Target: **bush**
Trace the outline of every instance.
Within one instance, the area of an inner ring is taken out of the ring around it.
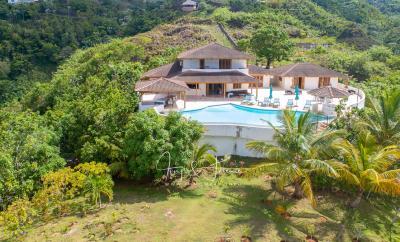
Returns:
[[[43,185],[41,189],[36,193],[31,200],[24,198],[18,199],[8,206],[6,210],[0,213],[0,227],[5,229],[4,234],[7,236],[16,236],[22,233],[28,225],[35,221],[47,221],[53,218],[68,214],[82,212],[82,209],[87,209],[87,202],[93,205],[101,204],[101,196],[106,195],[110,201],[113,195],[112,187],[113,183],[106,164],[92,162],[79,165],[73,169],[68,167],[44,175],[42,179]]]
[[[168,167],[169,159],[167,152],[171,155],[171,166],[184,166],[191,156],[194,148],[194,144],[200,139],[202,132],[202,128],[197,122],[184,120],[180,114],[174,112],[165,117],[159,115],[153,110],[150,110],[136,114],[128,124],[126,130],[124,153],[128,159],[127,165],[129,173],[134,179],[140,179],[146,176],[155,177],[161,176],[162,172],[160,169],[164,169]]]

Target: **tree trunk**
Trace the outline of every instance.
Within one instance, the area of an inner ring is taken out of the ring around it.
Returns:
[[[298,182],[295,182],[294,184],[295,190],[293,194],[293,197],[297,199],[299,199],[303,198],[303,192],[301,186],[302,185]]]
[[[266,69],[271,69],[271,60],[269,59],[267,59],[267,64]]]
[[[363,192],[361,189],[357,195],[356,199],[350,203],[350,207],[353,208],[357,208],[359,205],[362,199],[363,195],[364,190]]]

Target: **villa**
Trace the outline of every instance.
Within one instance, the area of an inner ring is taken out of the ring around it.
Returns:
[[[327,123],[331,117],[336,115],[336,106],[344,102],[346,108],[358,107],[363,109],[365,101],[365,95],[362,91],[347,84],[348,77],[341,73],[310,63],[297,63],[271,69],[267,69],[251,64],[254,57],[246,53],[220,45],[215,42],[201,47],[189,50],[179,54],[175,62],[147,71],[135,87],[141,98],[140,109],[154,108],[161,113],[172,109],[180,111],[184,117],[201,122],[205,128],[205,132],[201,142],[212,144],[218,148],[218,155],[229,154],[245,156],[255,156],[246,147],[246,143],[251,140],[261,140],[273,143],[274,130],[266,124],[266,120],[279,126],[279,118],[282,109],[292,109],[300,112],[311,111],[315,117],[315,122],[322,122]]]
[[[189,12],[196,11],[198,8],[198,3],[194,1],[190,0],[185,0],[187,1],[183,2],[181,6],[182,10],[182,11]]]
[[[271,69],[267,69],[248,63],[255,58],[246,53],[220,45],[215,42],[201,47],[189,50],[178,55],[175,62],[153,69],[143,74],[141,81],[136,85],[136,90],[142,94],[142,103],[158,103],[162,99],[179,104],[196,100],[211,101],[230,101],[234,98],[242,98],[248,94],[253,94],[256,100],[264,100],[270,87],[274,88],[275,97],[279,97],[286,103],[286,99],[290,99],[290,95],[294,95],[296,87],[301,93],[300,104],[306,98],[310,99],[306,92],[315,89],[329,87],[349,91],[347,83],[348,77],[342,73],[309,63],[298,63]],[[323,95],[316,98],[325,98]],[[184,107],[178,105],[178,109]]]

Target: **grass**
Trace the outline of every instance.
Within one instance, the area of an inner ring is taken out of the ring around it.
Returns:
[[[332,194],[318,195],[318,209],[313,209],[306,200],[293,200],[288,197],[283,196],[271,189],[269,177],[264,177],[250,180],[236,177],[236,175],[228,175],[220,177],[216,183],[209,176],[200,178],[195,186],[183,190],[184,181],[180,186],[168,187],[160,187],[137,185],[125,181],[116,183],[114,201],[104,208],[84,217],[70,216],[55,220],[47,224],[34,227],[29,230],[25,238],[26,241],[85,241],[89,240],[122,241],[213,241],[222,237],[228,237],[238,241],[242,235],[249,235],[256,241],[280,241],[284,239],[291,241],[300,241],[304,239],[312,224],[315,228],[315,235],[321,241],[350,241],[352,228],[357,221],[365,225],[363,233],[371,241],[389,241],[389,226],[392,215],[391,206],[376,202],[372,204],[363,202],[358,210],[349,210],[346,205],[348,198],[342,194]],[[276,212],[278,206],[287,210],[289,215],[285,217]]]

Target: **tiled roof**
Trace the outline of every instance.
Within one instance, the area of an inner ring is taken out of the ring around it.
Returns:
[[[165,65],[158,67],[154,69],[150,70],[142,75],[142,78],[154,78],[167,77],[171,77],[179,73],[182,69],[182,68],[180,65],[179,61],[175,61],[175,62]]]
[[[190,0],[188,0],[184,2],[183,1],[182,5],[193,6],[197,5],[197,2]]]
[[[189,50],[180,54],[177,59],[252,59],[254,58],[250,55],[246,53],[223,46],[217,43],[213,43],[197,48]]]
[[[330,86],[326,86],[326,87],[319,88],[308,91],[308,94],[319,97],[324,98],[342,98],[350,96],[350,94],[348,91],[336,88]]]
[[[160,78],[147,81],[140,81],[136,83],[135,87],[135,91],[142,92],[164,93],[172,92],[183,92],[189,90],[189,88],[185,82],[177,80],[173,80],[165,78]]]
[[[249,74],[253,74],[258,75],[256,74],[263,75],[272,75],[271,73],[271,69],[266,69],[262,67],[256,65],[252,65],[250,64],[248,65],[249,73]]]
[[[286,77],[331,77],[348,78],[347,76],[341,73],[321,66],[310,63],[297,63],[295,64],[287,65],[280,67],[274,68],[269,70],[272,75]]]
[[[188,82],[201,83],[253,83],[258,81],[256,79],[239,71],[232,70],[234,71],[217,71],[213,72],[203,71],[186,71],[172,78],[175,80],[178,80]]]

